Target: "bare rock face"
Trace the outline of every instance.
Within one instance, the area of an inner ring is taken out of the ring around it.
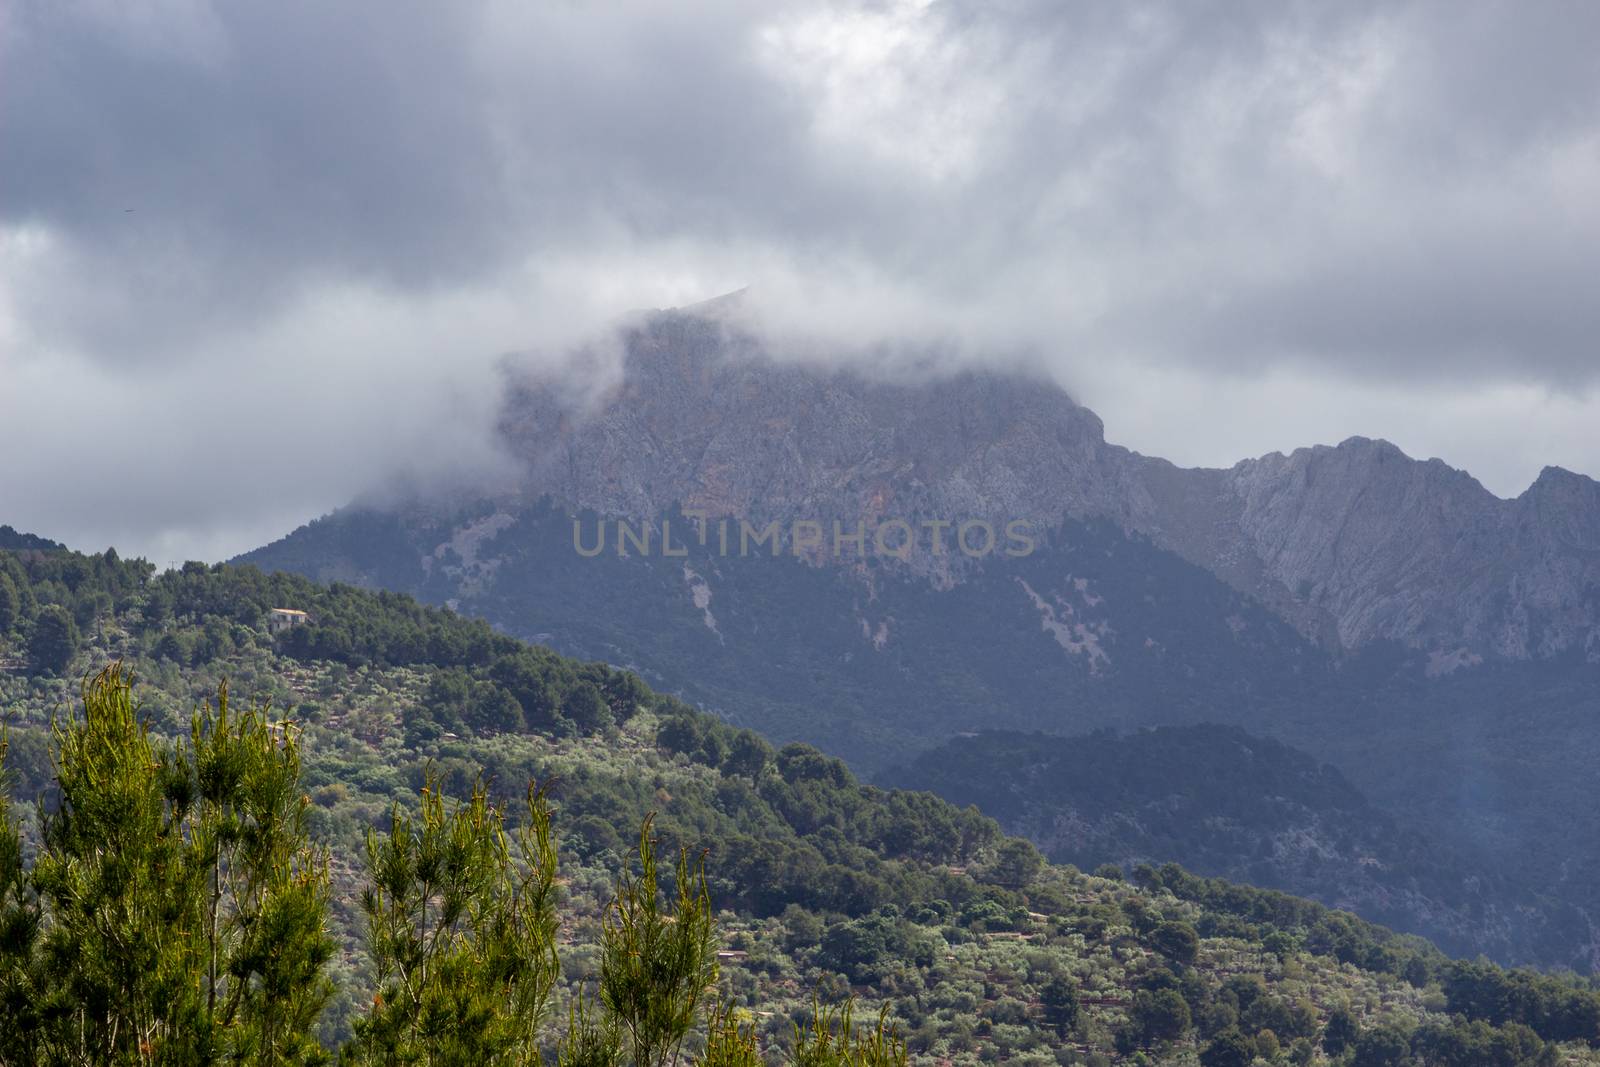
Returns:
[[[1391,639],[1462,657],[1493,656],[1519,659],[1552,655],[1571,649],[1595,651],[1600,587],[1600,485],[1587,478],[1551,469],[1515,501],[1496,498],[1468,475],[1437,460],[1415,462],[1389,443],[1355,438],[1335,448],[1313,448],[1241,463],[1230,472],[1231,487],[1240,504],[1239,528],[1268,577],[1329,618],[1341,645],[1354,648],[1376,639]]]
[[[1205,567],[1326,644],[1352,650],[1385,639],[1426,651],[1435,674],[1491,658],[1528,659],[1576,652],[1600,661],[1600,482],[1552,467],[1514,501],[1494,497],[1469,475],[1436,460],[1414,461],[1387,442],[1359,439],[1243,461],[1229,470],[1186,469],[1106,443],[1100,419],[1051,383],[1015,374],[970,372],[912,382],[773,360],[719,310],[644,314],[626,329],[622,377],[590,402],[575,404],[548,383],[524,381],[510,395],[501,428],[508,446],[526,462],[527,477],[514,496],[524,502],[547,494],[569,508],[646,519],[676,507],[751,524],[815,522],[823,534],[815,561],[852,563],[849,534],[905,519],[918,535],[906,565],[940,583],[957,582],[975,562],[950,544],[956,524],[979,519],[1001,532],[1013,520],[1043,530],[1065,518],[1107,518]],[[942,554],[927,521],[949,522]],[[846,539],[843,554],[834,552],[835,523]]]
[[[515,391],[501,428],[514,451],[529,462],[523,497],[553,496],[570,508],[640,518],[660,515],[676,505],[708,516],[779,524],[787,536],[795,522],[817,523],[824,535],[820,559],[833,558],[833,538],[864,530],[870,546],[876,527],[896,519],[908,523],[918,537],[907,564],[922,572],[948,577],[969,558],[955,548],[959,523],[981,519],[1001,538],[1009,521],[1051,524],[1064,515],[1102,515],[1120,510],[1127,488],[1116,450],[1106,445],[1100,420],[1049,383],[1015,376],[969,373],[914,385],[772,361],[716,321],[666,312],[629,334],[623,377],[587,412],[572,411],[551,391],[533,383]],[[921,525],[924,520],[950,522],[939,534],[946,550],[934,551],[934,531]],[[987,535],[974,529],[969,540],[975,549]],[[846,543],[838,558],[855,559]],[[903,530],[887,542],[902,545]]]

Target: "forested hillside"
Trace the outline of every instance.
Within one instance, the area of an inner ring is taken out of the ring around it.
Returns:
[[[1403,824],[1372,803],[1335,768],[1281,742],[1227,725],[1156,727],[1122,734],[1107,730],[1075,737],[996,731],[955,738],[879,778],[883,784],[929,790],[960,805],[976,805],[1012,832],[1029,837],[1054,861],[1086,867],[1174,861],[1195,872],[1310,896],[1405,931],[1423,934],[1459,956],[1487,952],[1498,958],[1558,958],[1588,932],[1583,917],[1483,863],[1475,864],[1433,837]]]
[[[682,511],[660,515],[686,556],[648,552],[619,552],[614,521],[604,551],[585,559],[574,552],[574,525],[589,546],[606,517],[588,511],[574,517],[545,500],[512,507],[486,501],[456,510],[342,510],[246,557],[262,566],[411,593],[572,655],[629,665],[663,689],[773,738],[814,743],[868,778],[963,733],[1019,729],[1073,737],[1093,730],[1221,723],[1280,740],[1335,768],[1403,830],[1437,842],[1457,880],[1482,899],[1484,913],[1452,916],[1425,901],[1342,896],[1338,883],[1295,883],[1329,902],[1344,900],[1383,922],[1409,911],[1408,923],[1504,961],[1593,971],[1600,962],[1600,935],[1586,916],[1600,914],[1600,866],[1569,842],[1600,834],[1591,770],[1600,755],[1600,665],[1575,654],[1532,662],[1488,662],[1431,676],[1426,653],[1380,642],[1343,658],[1307,640],[1264,607],[1214,575],[1109,522],[1065,520],[1028,557],[980,561],[948,589],[875,558],[858,569],[814,565],[789,555],[723,553],[714,528],[702,545]],[[1401,882],[1430,880],[1438,859],[1422,851],[1423,869],[1396,871]],[[1235,873],[1255,859],[1253,852],[1231,859]]]
[[[0,550],[58,550],[66,548],[62,544],[34,535],[18,531],[8,525],[0,524]]]
[[[561,657],[409,598],[221,565],[156,574],[146,563],[36,548],[0,554],[0,708],[7,724],[12,807],[28,864],[63,846],[49,833],[62,765],[48,724],[76,721],[80,678],[116,658],[134,673],[132,692],[158,752],[189,736],[193,710],[228,678],[235,703],[268,699],[275,736],[293,736],[310,841],[330,851],[333,994],[315,1029],[328,1048],[358,1035],[374,1004],[375,971],[360,905],[367,828],[389,833],[393,806],[426,820],[421,788],[459,804],[481,779],[514,832],[529,827],[528,782],[545,784],[560,867],[557,947],[562,965],[549,1016],[566,1021],[578,990],[593,990],[604,966],[603,919],[640,827],[652,811],[661,854],[704,855],[708,898],[717,915],[720,974],[715,995],[773,1058],[783,1056],[814,1005],[857,999],[858,1020],[884,1011],[916,1061],[1247,1063],[1256,1055],[1272,1063],[1442,1064],[1599,1062],[1600,996],[1584,982],[1451,961],[1428,944],[1296,898],[1145,866],[1126,880],[1046,864],[1030,844],[1004,835],[990,818],[930,796],[862,786],[843,763],[800,743],[780,747],[651,690],[630,673]],[[273,608],[302,610],[309,621],[270,633]],[[685,1047],[707,1055],[703,1019]],[[10,901],[27,898],[25,882],[0,885]]]
[[[323,519],[239,561],[313,577],[408,593],[488,620],[508,633],[548,643],[569,654],[637,665],[654,682],[776,737],[816,744],[846,757],[860,773],[871,774],[944,737],[979,728],[1071,729],[1196,721],[1213,708],[1232,708],[1256,722],[1294,719],[1315,702],[1332,703],[1353,688],[1329,657],[1255,602],[1199,568],[1105,522],[1066,522],[1045,534],[1031,555],[970,566],[961,583],[945,588],[911,576],[881,557],[864,561],[860,569],[812,565],[787,551],[740,554],[736,526],[729,551],[722,551],[715,524],[703,545],[681,510],[658,516],[654,551],[618,551],[615,522],[591,511],[571,517],[547,499],[513,512],[485,502],[428,525],[418,518],[355,508]],[[584,559],[574,551],[574,532],[592,546],[597,531],[610,530],[603,552]],[[662,554],[662,523],[687,554]]]

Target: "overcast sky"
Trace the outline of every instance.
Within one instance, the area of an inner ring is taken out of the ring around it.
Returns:
[[[539,2],[7,0],[0,21],[0,521],[89,548],[167,559],[219,558],[274,538],[378,483],[459,478],[493,461],[486,431],[501,356],[560,354],[624,308],[679,305],[749,284],[783,324],[843,353],[882,341],[952,345],[976,359],[1035,358],[1106,421],[1108,439],[1187,464],[1225,465],[1250,455],[1364,434],[1467,468],[1500,495],[1518,494],[1547,462],[1600,475],[1600,5],[1592,3],[1060,3]]]

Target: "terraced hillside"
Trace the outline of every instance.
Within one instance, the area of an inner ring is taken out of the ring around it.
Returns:
[[[857,997],[861,1013],[885,1008],[918,1062],[1217,1062],[1244,1049],[1271,1062],[1322,1062],[1401,1049],[1427,1063],[1477,1064],[1491,1047],[1508,1062],[1600,1062],[1600,997],[1581,982],[1450,961],[1429,945],[1296,898],[1144,867],[1129,882],[1050,865],[983,815],[925,795],[862,786],[841,762],[802,744],[780,748],[649,689],[627,672],[562,658],[413,600],[227,566],[155,574],[147,564],[45,549],[0,554],[16,607],[5,628],[0,695],[17,783],[13,809],[29,840],[36,840],[35,794],[50,804],[50,718],[72,707],[79,677],[113,657],[131,665],[152,732],[173,735],[226,676],[236,696],[269,699],[302,738],[305,788],[315,806],[314,832],[333,852],[341,952],[331,968],[340,991],[322,1026],[327,1043],[341,1040],[353,1013],[370,999],[365,947],[351,901],[364,876],[358,843],[368,826],[386,826],[392,804],[411,808],[429,766],[457,796],[482,774],[499,797],[517,797],[530,777],[552,783],[563,864],[562,975],[570,993],[595,975],[599,913],[640,821],[653,810],[664,842],[708,851],[709,885],[721,913],[722,986],[776,1055],[814,998]],[[311,621],[271,633],[272,608],[304,610]]]

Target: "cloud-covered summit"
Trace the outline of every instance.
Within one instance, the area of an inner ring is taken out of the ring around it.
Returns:
[[[20,0],[0,15],[0,419],[31,458],[0,473],[7,520],[88,545],[107,541],[163,556],[237,551],[398,473],[440,479],[489,463],[496,360],[506,352],[563,353],[624,307],[682,304],[752,282],[775,334],[829,352],[918,344],[1039,362],[1106,418],[1114,439],[1200,464],[1366,432],[1470,468],[1500,494],[1519,492],[1546,462],[1598,471],[1594,278],[1600,273],[1600,70],[1591,60],[1600,14],[1590,4],[1403,4],[709,3],[660,4],[53,2]]]

